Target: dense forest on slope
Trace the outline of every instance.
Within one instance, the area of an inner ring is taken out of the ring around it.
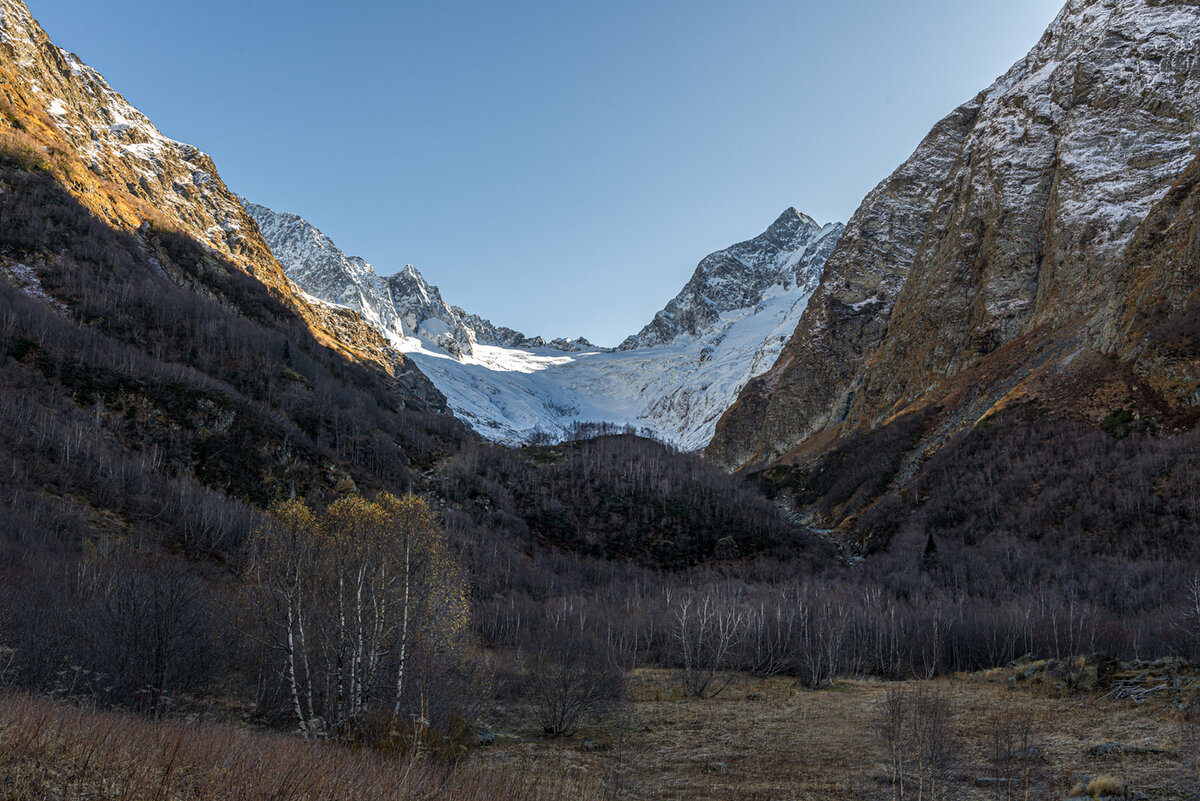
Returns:
[[[770,468],[754,476],[766,493],[783,503],[805,509],[816,524],[837,529],[840,537],[866,551],[880,551],[897,540],[932,537],[936,543],[966,548],[1002,541],[1035,545],[1048,561],[1070,554],[1106,555],[1124,560],[1192,558],[1197,547],[1194,534],[1200,524],[1200,432],[1158,435],[1155,424],[1122,407],[1116,410],[1097,427],[1056,415],[1033,402],[995,414],[975,427],[951,436],[938,450],[926,451],[919,443],[937,426],[936,408],[903,416],[878,429],[848,438],[828,454],[808,464]]]
[[[449,502],[469,515],[473,523],[517,540],[528,539],[584,556],[628,560],[650,567],[679,569],[716,561],[767,554],[814,555],[821,550],[814,538],[786,519],[780,511],[744,481],[714,469],[694,455],[678,453],[667,445],[628,433],[597,436],[581,431],[582,438],[555,445],[514,449],[486,446],[472,447],[457,455],[443,471],[441,486]]]

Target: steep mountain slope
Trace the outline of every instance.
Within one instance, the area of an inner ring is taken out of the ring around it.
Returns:
[[[296,312],[322,343],[393,374],[413,373],[377,332],[357,316],[309,302],[287,278],[258,233],[255,224],[221,180],[211,159],[193,146],[166,138],[149,120],[106,83],[103,77],[73,54],[54,46],[20,0],[0,0],[0,77],[6,99],[16,109],[8,127],[20,122],[23,133],[36,137],[49,155],[62,154],[78,167],[65,177],[66,186],[86,207],[117,228],[133,231],[149,219],[179,229],[263,284],[279,300]],[[405,380],[431,398],[430,388],[417,377]]]
[[[351,486],[410,486],[429,467],[471,436],[446,410],[444,397],[356,313],[309,301],[294,287],[205,155],[164,137],[89,68],[51,43],[20,2],[0,0],[0,452],[12,459],[0,483],[0,529],[4,546],[62,534],[77,545],[93,539],[167,544],[203,552],[236,548],[263,506],[279,498],[325,495]]]
[[[547,341],[532,339],[446,304],[411,265],[395,276],[381,278],[364,261],[344,256],[326,236],[298,217],[246,203],[278,259],[301,288],[318,299],[357,310],[377,325],[392,345],[408,354],[445,394],[453,411],[486,437],[513,444],[540,433],[559,438],[578,422],[608,422],[645,428],[689,451],[705,446],[718,419],[745,383],[770,365],[798,319],[843,228],[839,225],[819,226],[810,218],[790,208],[761,236],[704,258],[684,290],[637,335],[629,337],[615,353],[592,347],[585,339]]]
[[[1165,244],[1161,236],[1144,233],[1149,220],[1165,232],[1186,205],[1184,188],[1171,189],[1200,151],[1200,6],[1164,0],[1071,0],[1030,54],[986,91],[938,124],[909,161],[871,193],[851,221],[797,330],[772,370],[749,384],[721,422],[707,453],[717,463],[734,468],[823,452],[840,436],[879,426],[900,412],[936,402],[944,409],[931,441],[1013,403],[1037,398],[1064,412],[1098,421],[1151,385],[1174,384],[1169,396],[1141,397],[1142,413],[1181,426],[1195,402],[1196,371],[1145,357],[1146,334],[1181,309],[1196,286],[1195,262],[1153,255]],[[1128,367],[1133,358],[1145,382],[1134,381]],[[1169,196],[1174,207],[1155,210]]]

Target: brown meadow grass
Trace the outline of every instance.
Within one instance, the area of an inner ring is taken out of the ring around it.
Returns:
[[[515,709],[494,724],[497,744],[475,750],[462,767],[452,769],[420,759],[397,758],[291,736],[209,724],[151,720],[22,696],[0,696],[0,801],[116,801],[268,800],[287,801],[567,801],[571,799],[662,801],[853,801],[890,798],[878,723],[890,683],[846,680],[825,691],[807,691],[791,680],[742,678],[719,698],[703,700],[685,698],[675,672],[642,670],[631,679],[630,705],[574,738],[543,739],[525,710]],[[1075,788],[1090,793],[1125,785],[1145,798],[1178,801],[1197,798],[1195,784],[1182,769],[1178,711],[1166,703],[1140,705],[1104,698],[1099,692],[1059,693],[1044,687],[1011,687],[1007,681],[983,675],[904,684],[942,693],[954,708],[955,772],[961,801],[985,801],[997,795],[978,780],[994,775],[988,754],[997,727],[1013,719],[1029,720],[1038,752],[1044,755],[1036,799],[1066,799]],[[1126,754],[1096,753],[1096,747],[1117,741],[1130,747]]]
[[[633,679],[632,702],[623,720],[613,720],[568,740],[545,741],[518,715],[499,724],[497,745],[474,752],[473,762],[497,769],[518,765],[554,764],[557,772],[569,771],[603,785],[603,797],[644,801],[882,801],[892,798],[879,727],[887,692],[896,687],[940,693],[953,708],[954,773],[959,801],[993,801],[998,795],[986,780],[996,775],[992,756],[996,730],[1014,721],[1027,721],[1039,754],[1036,798],[1057,801],[1067,798],[1082,776],[1099,784],[1119,780],[1147,799],[1197,801],[1197,788],[1180,763],[1179,712],[1165,703],[1143,704],[1107,699],[1098,691],[1058,692],[1052,687],[1012,687],[1004,677],[963,676],[926,682],[839,681],[830,689],[809,691],[787,678],[763,679],[743,677],[715,700],[685,699],[679,677],[671,671],[639,670]],[[1130,754],[1094,754],[1091,749],[1113,741],[1131,746]]]
[[[0,801],[117,801],[198,801],[205,799],[228,801],[535,801],[563,801],[583,797],[559,779],[476,768],[453,769],[416,758],[397,758],[331,744],[308,742],[292,736],[213,725],[143,719],[117,713],[77,707],[43,699],[8,695],[0,697]]]

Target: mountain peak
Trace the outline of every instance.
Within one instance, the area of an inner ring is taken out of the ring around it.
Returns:
[[[809,216],[790,206],[759,236],[710,255],[701,261],[691,279],[681,292],[637,334],[629,337],[620,346],[621,351],[668,343],[683,334],[697,336],[716,323],[722,313],[752,307],[761,301],[772,287],[807,286],[809,292],[817,286],[825,261],[833,250],[842,229],[841,224],[833,226],[834,236],[826,236],[831,230],[829,226],[823,228]]]
[[[800,211],[794,207],[789,207],[781,213],[768,229],[767,234],[777,233],[781,234],[785,232],[793,236],[798,232],[803,230],[818,231],[822,228],[812,217]]]

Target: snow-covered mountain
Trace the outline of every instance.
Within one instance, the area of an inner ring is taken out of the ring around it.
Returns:
[[[520,443],[539,433],[559,437],[577,422],[607,422],[644,428],[686,450],[702,448],[710,440],[718,420],[750,379],[770,368],[793,330],[843,229],[840,224],[821,225],[790,208],[762,235],[704,258],[686,287],[638,334],[630,337],[615,351],[594,347],[585,339],[535,339],[450,306],[411,264],[393,276],[379,276],[365,260],[344,255],[331,240],[302,218],[243,201],[270,247],[293,281],[316,300],[356,310],[378,327],[395,348],[407,354],[446,396],[452,410],[484,436],[505,443]]]
[[[770,293],[772,287],[781,286],[807,296],[814,291],[821,274],[821,267],[830,254],[842,230],[841,225],[832,225],[822,229],[811,217],[789,208],[760,236],[710,255],[701,261],[694,275],[681,292],[637,334],[626,339],[620,347],[625,350],[669,344],[682,334],[701,337],[719,323],[721,315],[755,307]]]

